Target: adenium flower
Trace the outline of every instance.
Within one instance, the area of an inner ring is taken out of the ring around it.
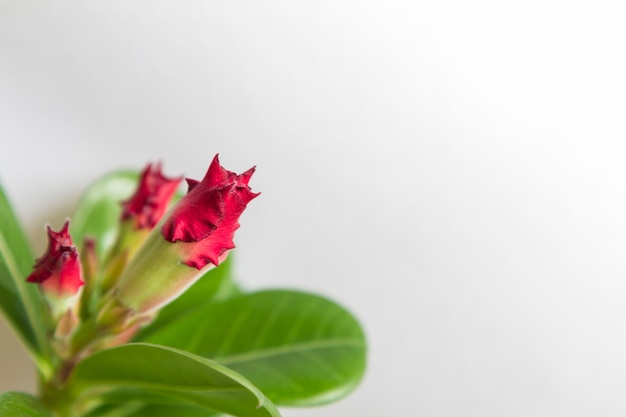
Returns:
[[[131,259],[150,233],[156,224],[160,221],[177,189],[182,178],[167,178],[161,171],[161,163],[154,164],[148,164],[141,174],[137,188],[133,196],[122,202],[121,224],[115,245],[108,254],[107,263],[114,263],[123,266],[127,260]],[[113,283],[116,278],[109,275]]]
[[[185,256],[183,263],[199,270],[209,263],[217,266],[228,251],[235,247],[232,239],[235,231],[239,226],[238,219],[246,207],[247,203],[259,194],[253,193],[248,185],[250,179],[254,172],[255,168],[238,175],[221,167],[216,154],[204,178],[201,182],[191,179],[187,179],[189,190],[183,201],[175,207],[160,230],[167,241],[190,243],[189,245],[179,245]]]
[[[233,237],[235,231],[239,226],[238,219],[248,204],[259,193],[253,193],[248,185],[249,180],[254,172],[253,168],[239,175],[225,169],[220,164],[216,154],[202,182],[188,179],[189,191],[172,209],[165,219],[160,232],[155,229],[119,278],[116,298],[121,304],[138,312],[148,312],[163,306],[173,300],[197,280],[208,266],[216,266],[225,259],[230,249],[234,248]]]
[[[122,220],[132,220],[134,225],[135,229],[151,229],[156,225],[163,215],[182,178],[168,178],[163,175],[161,171],[161,164],[157,163],[156,165],[148,164],[141,174],[138,188],[133,196],[129,199],[122,203],[123,210],[122,215]]]
[[[70,221],[66,221],[61,230],[57,233],[47,226],[48,246],[46,251],[41,257],[36,260],[33,271],[25,281],[39,284],[44,292],[58,298],[62,298],[71,296],[77,293],[80,288],[84,283],[81,277],[81,269],[77,251],[72,241],[68,231]]]

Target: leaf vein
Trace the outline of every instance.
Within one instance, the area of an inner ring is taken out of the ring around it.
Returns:
[[[259,360],[278,356],[288,354],[303,352],[309,352],[315,350],[331,349],[332,348],[364,347],[364,341],[356,339],[333,339],[331,340],[322,340],[310,341],[293,344],[267,348],[252,352],[247,352],[221,356],[215,356],[210,358],[224,365],[230,365]]]

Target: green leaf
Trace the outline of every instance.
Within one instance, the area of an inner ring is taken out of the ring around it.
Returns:
[[[354,317],[344,309],[331,301],[320,296],[294,291],[274,290],[250,294],[220,303],[208,304],[181,317],[176,322],[168,323],[140,340],[158,343],[182,349],[214,360],[240,373],[250,380],[276,404],[293,405],[313,405],[333,401],[344,396],[356,386],[362,377],[365,367],[366,344],[362,329]]]
[[[3,237],[8,244],[10,250],[10,254],[13,258],[14,267],[18,273],[26,277],[31,271],[34,259],[33,255],[25,234],[20,224],[2,187],[0,187],[0,231],[3,235]]]
[[[130,389],[126,388],[100,394],[97,399],[102,403],[81,417],[197,417],[216,417],[222,415],[205,408],[186,403],[182,400],[173,399],[162,395],[158,395],[139,389]]]
[[[27,394],[16,392],[8,392],[0,395],[0,417],[53,417],[39,401],[39,400],[32,396]]]
[[[179,350],[163,346],[141,343],[124,345],[98,352],[86,358],[76,366],[71,384],[76,393],[83,393],[84,389],[118,387],[137,388],[145,391],[151,395],[158,394],[180,400],[218,412],[241,417],[279,417],[280,415],[271,402],[245,378],[233,371],[213,361]]]
[[[125,403],[117,405],[109,405],[98,407],[82,417],[217,417],[223,415],[207,410],[206,408],[185,404],[145,404],[134,401],[130,401]]]
[[[132,417],[204,417],[216,417],[222,414],[212,412],[200,407],[189,405],[146,405],[135,411],[132,415]]]
[[[47,341],[42,308],[43,304],[41,296],[36,285],[26,283],[25,280],[31,271],[34,260],[30,246],[14,212],[1,186],[0,189],[0,308],[24,344],[41,371],[45,374],[50,371],[44,357],[49,348]]]
[[[137,172],[124,171],[110,174],[91,184],[81,198],[71,219],[70,230],[74,242],[79,249],[83,247],[85,237],[92,237],[97,241],[96,249],[100,259],[114,245],[119,229],[121,210],[121,202],[129,198],[137,187],[138,176]]]

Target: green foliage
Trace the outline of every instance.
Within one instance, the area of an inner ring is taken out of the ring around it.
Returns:
[[[187,404],[167,404],[156,402],[145,404],[132,398],[122,403],[104,405],[97,408],[88,413],[83,417],[179,417],[216,417],[222,414],[212,412],[203,407]]]
[[[136,187],[138,175],[134,172],[119,172],[108,175],[93,183],[82,196],[71,218],[70,231],[74,242],[78,248],[82,248],[86,237],[94,238],[97,243],[96,249],[100,259],[112,247],[119,231],[119,219],[122,211],[121,202],[129,198]]]
[[[8,392],[0,395],[0,416],[3,417],[53,417],[40,402],[37,398],[27,394],[16,392]]]
[[[148,327],[138,340],[171,346],[210,358],[239,372],[248,378],[276,404],[293,405],[313,405],[336,400],[351,391],[361,378],[365,367],[365,342],[362,330],[352,315],[336,304],[320,296],[293,291],[275,290],[248,294],[222,302],[209,303],[196,307],[190,305],[187,313],[164,325],[158,327],[158,322]]]
[[[0,188],[0,307],[8,322],[18,335],[42,373],[46,374],[50,370],[45,358],[49,351],[49,347],[46,339],[41,298],[36,286],[25,282],[26,278],[30,273],[34,260],[30,246],[14,212],[1,186]]]
[[[103,388],[114,386],[140,388],[146,391],[149,399],[157,393],[216,411],[242,417],[275,417],[280,415],[273,405],[254,385],[237,373],[213,361],[180,350],[152,344],[128,344],[97,352],[79,363],[75,369],[70,383],[73,389],[82,392],[91,388]],[[135,398],[141,398],[141,392],[137,391]]]

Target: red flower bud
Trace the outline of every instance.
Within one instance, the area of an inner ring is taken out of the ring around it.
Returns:
[[[122,203],[123,209],[122,216],[122,220],[133,219],[135,229],[152,228],[156,225],[166,211],[167,207],[182,178],[175,178],[171,179],[166,177],[162,174],[160,164],[153,165],[149,164],[142,172],[138,188],[134,195],[129,199]]]
[[[174,208],[162,227],[161,232],[165,239],[170,242],[181,242],[180,247],[184,256],[183,263],[199,270],[209,263],[216,265],[223,260],[229,250],[235,247],[233,240],[234,231],[239,227],[238,219],[246,207],[247,203],[260,193],[253,193],[248,185],[249,180],[254,172],[254,167],[240,175],[225,169],[219,164],[218,155],[216,155],[202,181],[188,179],[189,191]]]
[[[26,280],[27,282],[40,283],[44,291],[60,297],[67,297],[75,294],[84,283],[81,277],[81,269],[76,248],[73,244],[68,231],[69,221],[66,221],[62,229],[58,232],[53,231],[49,226],[47,227],[48,241],[48,246],[46,251],[43,256],[37,259],[33,271]]]
[[[221,167],[216,155],[202,181],[188,180],[190,190],[171,210],[159,231],[154,229],[119,277],[115,297],[121,305],[136,312],[146,313],[157,310],[175,299],[203,275],[202,270],[210,264],[216,265],[225,259],[229,250],[233,248],[233,234],[239,226],[238,219],[246,207],[247,203],[258,195],[252,192],[248,184],[255,168],[238,175]]]

